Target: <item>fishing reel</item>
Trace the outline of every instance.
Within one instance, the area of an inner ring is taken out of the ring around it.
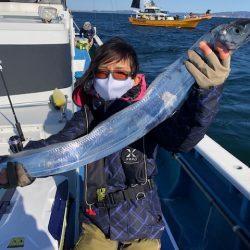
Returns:
[[[10,137],[8,142],[9,146],[11,152],[15,154],[16,153],[23,151],[23,144],[21,138],[17,135],[12,136]]]

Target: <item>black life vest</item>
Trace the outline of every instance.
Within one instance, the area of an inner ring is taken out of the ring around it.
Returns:
[[[146,183],[148,178],[147,175],[147,157],[145,151],[144,138],[142,138],[137,141],[121,150],[120,153],[120,162],[123,168],[124,174],[126,178],[125,183],[127,187],[133,187],[138,185],[142,185]],[[104,169],[105,159],[106,158],[99,160],[85,166],[84,197],[86,207],[103,202],[107,197],[107,182],[105,173]],[[92,96],[90,98],[86,95],[78,94],[74,96],[75,103],[78,97],[78,104],[80,99],[81,106],[83,102],[88,104],[91,108],[90,109],[93,113],[95,118],[94,125],[90,126],[90,124],[85,125],[88,128],[92,128],[100,122],[115,113],[124,108],[128,106],[135,101],[139,100],[137,96],[140,96],[140,100],[144,95],[146,86],[145,80],[143,77],[144,83],[140,88],[137,87],[138,91],[136,97],[137,98],[122,98],[109,103],[107,110],[103,110],[105,105],[99,101],[99,106],[101,107],[96,108],[98,100],[99,99]],[[79,98],[85,96],[85,99]],[[88,134],[91,131],[87,131]],[[140,93],[143,92],[143,95]],[[88,122],[88,119],[85,120]],[[79,93],[79,86],[78,91]]]

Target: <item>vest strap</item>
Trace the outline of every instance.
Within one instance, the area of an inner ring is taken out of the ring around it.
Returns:
[[[105,199],[104,202],[94,204],[98,207],[111,207],[117,205],[118,203],[133,199],[138,200],[142,199],[146,197],[146,193],[153,189],[155,184],[154,183],[152,179],[148,179],[146,184],[142,185],[138,185],[126,188],[125,190],[119,190],[115,192],[109,193],[107,194]]]

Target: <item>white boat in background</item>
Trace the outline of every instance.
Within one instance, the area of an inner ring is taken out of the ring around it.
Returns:
[[[13,105],[17,120],[15,120],[6,91],[0,78],[0,155],[10,154],[8,139],[14,135],[19,135],[20,131],[16,129],[16,124],[20,124],[25,139],[24,144],[31,140],[44,139],[60,130],[76,109],[72,101],[71,96],[76,78],[80,77],[90,62],[90,58],[87,50],[75,48],[75,32],[72,17],[63,0],[42,0],[37,3],[30,1],[15,0],[13,1],[0,1],[0,57],[3,76]],[[206,136],[190,153],[179,153],[173,155],[161,149],[158,155],[158,163],[159,173],[156,179],[163,209],[165,226],[161,249],[166,249],[243,250],[250,249],[250,169],[210,138]],[[71,249],[79,236],[79,207],[82,197],[83,168],[60,175],[37,179],[30,185],[26,187],[7,190],[0,189],[0,250],[12,248],[33,250],[38,249]],[[51,100],[54,93],[63,96],[64,103],[58,108]]]

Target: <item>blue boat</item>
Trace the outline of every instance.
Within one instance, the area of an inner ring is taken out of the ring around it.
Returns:
[[[75,83],[87,68],[91,60],[87,44],[77,38],[74,22],[64,0],[42,0],[38,2],[15,0],[15,1],[0,1],[0,57],[2,72],[13,107],[16,116],[14,116],[6,91],[0,78],[0,155],[10,154],[9,139],[13,136],[21,134],[16,124],[20,124],[24,139],[24,145],[30,140],[36,140],[45,138],[61,130],[67,121],[77,109],[71,98]],[[172,154],[162,149],[159,150],[157,162],[159,171],[156,180],[164,214],[165,229],[162,239],[162,250],[176,249],[233,250],[243,250],[250,249],[250,168],[243,163],[206,135],[205,137],[191,152]],[[60,175],[36,179],[32,184],[26,187],[6,190],[0,188],[0,250],[12,248],[33,250],[38,249],[72,249],[80,234],[78,217],[82,194],[84,166],[76,170]]]

